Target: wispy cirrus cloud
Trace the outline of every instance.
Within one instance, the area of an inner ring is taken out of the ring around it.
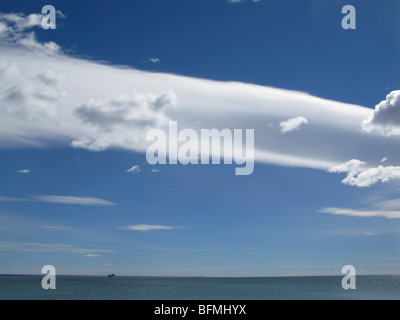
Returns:
[[[128,173],[137,173],[141,172],[140,166],[139,165],[135,165],[133,166],[126,171]]]
[[[0,196],[0,202],[22,202],[33,201],[33,199],[27,198],[22,198],[10,197]]]
[[[165,247],[159,247],[149,246],[146,246],[142,247],[134,247],[134,249],[141,250],[148,250],[161,251],[165,251],[188,252],[196,252],[201,251],[201,249],[191,248],[183,248]]]
[[[29,198],[22,198],[6,197],[0,196],[0,202],[30,202],[35,201],[53,203],[67,204],[82,205],[87,205],[112,206],[117,204],[110,201],[98,198],[88,197],[65,196],[51,195],[36,195]]]
[[[174,226],[156,225],[139,224],[137,225],[129,225],[122,227],[117,227],[120,229],[124,230],[141,231],[145,231],[162,230],[166,230],[181,229],[185,227],[178,226]]]
[[[373,210],[362,210],[356,209],[342,208],[328,207],[320,210],[320,212],[324,213],[328,213],[336,215],[342,215],[368,218],[369,217],[383,217],[391,219],[400,218],[400,211],[395,211]]]
[[[68,226],[52,225],[42,225],[44,226],[40,226],[39,228],[48,230],[63,231],[68,231],[72,230],[72,228]]]
[[[370,217],[384,217],[390,219],[396,219],[400,218],[400,199],[392,199],[390,200],[382,201],[375,204],[367,208],[357,209],[346,208],[330,207],[323,208],[318,212],[324,213],[328,213],[336,215],[340,215],[369,218]]]
[[[116,205],[116,204],[110,201],[98,198],[86,197],[65,196],[49,195],[44,195],[40,196],[34,196],[34,199],[36,199],[43,202],[55,203],[66,204],[89,205],[111,206]]]
[[[64,252],[80,254],[103,253],[110,253],[115,252],[114,250],[96,249],[91,249],[79,248],[72,245],[66,244],[59,244],[28,242],[0,242],[0,251],[14,251],[37,252]]]

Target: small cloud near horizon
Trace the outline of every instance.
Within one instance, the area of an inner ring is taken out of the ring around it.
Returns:
[[[31,202],[35,201],[51,203],[69,204],[82,205],[95,205],[112,206],[117,205],[110,201],[104,199],[89,197],[64,196],[48,195],[37,195],[30,198],[20,198],[8,197],[0,196],[0,202]]]
[[[167,230],[180,229],[185,227],[174,226],[154,225],[138,224],[140,225],[130,225],[123,227],[117,227],[120,229],[124,230],[143,231],[162,230]]]

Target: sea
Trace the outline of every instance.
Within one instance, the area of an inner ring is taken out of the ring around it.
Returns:
[[[42,276],[30,275],[0,275],[0,300],[396,300],[400,299],[400,276],[381,275],[375,276],[357,276],[355,289],[343,289],[341,284],[343,277],[337,276],[275,277],[218,278],[200,277],[132,277],[118,276],[111,278],[104,276],[66,276],[56,275],[56,288],[46,290],[42,288]]]

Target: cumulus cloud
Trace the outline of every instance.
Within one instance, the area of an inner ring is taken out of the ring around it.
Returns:
[[[363,161],[357,159],[353,159],[349,161],[330,168],[329,167],[328,172],[343,173],[347,173],[347,175],[342,181],[342,183],[353,186],[362,187],[368,187],[377,183],[378,182],[387,182],[391,180],[400,179],[400,166],[384,166],[380,165],[377,167],[366,167],[367,163]]]
[[[36,27],[41,27],[42,19],[45,16],[41,14],[32,14],[26,15],[22,13],[0,13],[0,40],[9,44],[18,44],[23,45],[32,49],[40,49],[55,53],[60,51],[60,47],[52,41],[41,44],[37,41],[33,32],[27,32]],[[65,15],[58,9],[56,13],[59,18],[65,18]]]
[[[127,94],[118,94],[106,100],[98,100],[92,99],[76,108],[74,113],[83,123],[88,125],[87,130],[92,138],[84,136],[72,141],[70,146],[96,151],[104,150],[111,147],[119,147],[123,148],[129,145],[134,146],[138,141],[140,136],[143,140],[143,132],[150,127],[158,127],[166,125],[169,119],[164,112],[164,108],[173,108],[176,103],[176,95],[171,89],[157,96],[150,94],[146,95],[141,93]]]
[[[8,32],[8,28],[6,24],[0,21],[0,37],[1,37]]]
[[[156,97],[148,96],[138,93],[132,95],[120,94],[107,100],[91,100],[77,107],[75,111],[77,115],[82,121],[99,129],[105,131],[111,131],[114,126],[125,126],[142,128],[148,126],[161,126],[166,123],[167,119],[163,113],[158,112],[166,106],[173,106],[175,103],[175,96],[173,92],[168,92]]]
[[[43,15],[39,14],[31,14],[27,16],[22,13],[2,13],[0,16],[0,21],[5,25],[7,29],[9,28],[8,32],[18,33],[37,26],[41,26]]]
[[[328,172],[338,173],[349,172],[353,172],[351,171],[357,172],[362,171],[366,164],[366,163],[357,159],[352,159],[346,162],[330,168],[329,167]]]
[[[281,133],[283,133],[283,134],[291,131],[299,129],[302,124],[308,124],[308,122],[306,118],[299,116],[281,122],[280,125]]]
[[[152,225],[140,224],[138,225],[130,225],[123,227],[118,228],[120,229],[127,230],[139,231],[143,231],[162,230],[166,230],[179,229],[183,227],[166,226],[162,225]]]
[[[70,56],[53,45],[38,42],[33,32],[19,31],[10,27],[11,22],[3,17],[0,26],[2,36],[0,40],[0,148],[68,146],[95,151],[117,148],[145,152],[150,143],[146,141],[146,134],[152,127],[167,131],[169,120],[177,121],[178,129],[191,128],[199,133],[201,129],[255,129],[255,161],[280,165],[308,167],[326,170],[352,158],[364,159],[370,162],[378,148],[382,154],[391,159],[398,157],[398,138],[364,134],[360,129],[361,122],[374,114],[373,109],[319,98],[306,93],[236,82],[224,82],[160,73],[145,72],[126,67],[107,65]],[[264,123],[281,123],[283,119],[297,119],[281,127],[286,133],[308,122],[307,129],[296,135],[283,133]],[[26,16],[19,16],[28,21],[18,22],[21,26],[32,24]]]
[[[140,166],[139,165],[135,165],[133,166],[126,171],[128,173],[137,173],[141,172]]]
[[[350,171],[347,176],[342,182],[349,185],[360,187],[368,187],[378,182],[387,182],[391,180],[400,179],[400,166],[379,166],[375,168],[370,168],[362,172]]]
[[[375,108],[373,115],[363,122],[362,129],[368,132],[377,133],[386,136],[396,135],[400,135],[400,90],[395,91],[387,95],[385,100],[381,101]]]

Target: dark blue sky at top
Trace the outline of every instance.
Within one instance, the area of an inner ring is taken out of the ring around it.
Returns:
[[[398,38],[400,34],[398,2],[392,0],[374,1],[289,0],[230,3],[226,0],[187,0],[73,1],[52,1],[51,4],[66,15],[67,19],[59,19],[57,31],[37,31],[39,39],[55,41],[65,49],[70,49],[75,54],[112,63],[130,66],[140,69],[172,73],[211,79],[240,81],[302,91],[325,98],[363,105],[372,108],[391,91],[399,87],[398,73],[400,69],[398,58],[399,46]],[[357,11],[357,29],[344,31],[341,27],[341,8],[348,3],[354,5]],[[40,12],[43,1],[17,1],[12,2],[12,11],[20,11],[25,13]],[[146,60],[151,57],[158,57],[162,63],[153,64]],[[3,11],[10,11],[7,4],[0,7]]]

